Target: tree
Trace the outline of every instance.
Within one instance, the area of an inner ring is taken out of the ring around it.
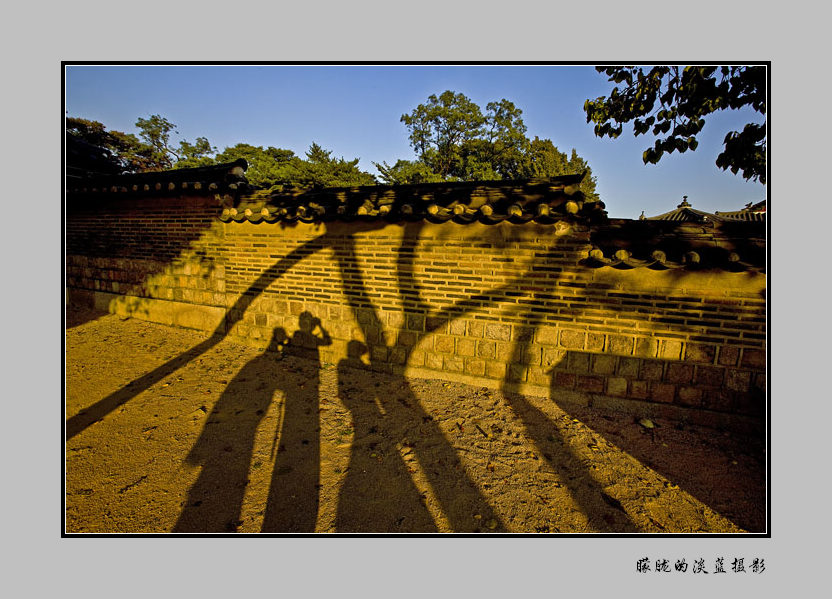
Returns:
[[[416,184],[425,183],[440,182],[444,180],[441,176],[433,172],[423,161],[411,161],[399,159],[392,167],[385,162],[379,163],[373,163],[378,170],[384,183],[390,185]]]
[[[151,156],[151,162],[142,170],[162,170],[174,168],[183,168],[208,165],[214,162],[210,155],[216,153],[216,148],[212,147],[206,137],[198,137],[193,145],[185,140],[180,141],[177,149],[171,143],[170,136],[171,132],[178,133],[175,129],[176,125],[160,115],[152,115],[146,119],[140,118],[136,121],[136,126],[139,130],[139,137],[152,149]]]
[[[438,96],[432,94],[426,103],[418,106],[409,114],[402,115],[401,119],[410,131],[410,141],[419,158],[415,161],[398,160],[391,168],[387,163],[375,164],[385,182],[393,184],[455,180],[472,181],[555,177],[561,175],[588,172],[580,188],[589,199],[597,199],[596,182],[586,161],[578,156],[573,148],[571,157],[559,151],[549,139],[528,139],[521,109],[505,99],[487,104],[485,114],[477,104],[462,94],[446,91]]]
[[[375,177],[368,173],[361,171],[357,166],[359,159],[347,161],[343,158],[335,159],[331,157],[332,152],[324,149],[314,142],[306,153],[307,160],[299,162],[299,177],[296,183],[302,186],[329,187],[341,187],[350,186],[373,185],[377,183]]]
[[[643,153],[643,163],[658,163],[664,154],[696,150],[698,143],[696,137],[705,125],[705,116],[720,110],[748,107],[766,117],[766,68],[762,66],[692,66],[684,67],[656,66],[646,72],[643,68],[630,66],[618,67],[599,66],[596,70],[607,75],[615,85],[608,96],[586,101],[584,107],[588,123],[593,122],[595,134],[600,137],[617,138],[622,132],[622,124],[632,122],[635,137],[650,132],[659,139]],[[731,131],[724,137],[724,150],[716,157],[716,165],[723,170],[730,169],[735,175],[740,171],[745,179],[766,182],[766,126],[764,117],[762,123],[747,123],[742,131]]]
[[[300,179],[300,159],[290,150],[277,148],[270,146],[265,148],[244,143],[239,143],[226,149],[215,157],[219,163],[232,162],[241,158],[247,161],[246,177],[251,186],[268,189],[283,185],[296,184]]]
[[[113,130],[109,131],[101,122],[74,117],[66,117],[65,122],[67,141],[71,146],[67,154],[68,165],[83,172],[117,174],[143,171],[153,160],[153,151],[151,147],[141,142],[135,135]]]
[[[438,96],[434,95],[429,96],[427,103],[418,105],[412,112],[401,116],[401,121],[410,129],[410,140],[420,159],[433,171],[445,179],[459,175],[462,164],[461,148],[468,142],[479,137],[482,133],[482,127],[486,121],[481,112],[480,107],[462,94],[447,90]]]

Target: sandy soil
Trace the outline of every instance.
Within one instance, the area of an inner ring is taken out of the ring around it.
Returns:
[[[66,533],[320,532],[645,533],[736,533],[765,531],[765,449],[762,440],[665,421],[640,422],[636,416],[559,406],[553,399],[521,396],[461,384],[396,377],[357,369],[352,361],[334,364],[259,350],[197,332],[72,309],[66,319]]]

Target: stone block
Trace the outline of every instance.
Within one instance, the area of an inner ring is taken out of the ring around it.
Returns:
[[[675,396],[675,386],[671,384],[656,382],[650,382],[650,391],[649,395],[651,400],[664,403],[672,403]]]
[[[576,383],[576,389],[584,392],[593,393],[602,393],[604,390],[604,385],[605,381],[604,377],[598,376],[578,375]]]
[[[477,356],[482,358],[489,359],[496,359],[496,343],[492,341],[478,341],[477,344]]]
[[[568,330],[562,330],[560,336],[560,345],[567,349],[574,349],[583,350],[586,336],[584,332]]]
[[[447,334],[448,330],[448,321],[446,318],[438,317],[426,317],[425,322],[425,326],[427,331],[436,333],[441,334]]]
[[[454,353],[454,337],[443,335],[436,335],[434,341],[434,348],[437,352],[444,353]]]
[[[636,338],[635,343],[634,355],[639,357],[648,358],[654,358],[657,356],[658,348],[658,340],[651,338]]]
[[[465,372],[474,376],[485,376],[485,361],[480,359],[469,359],[465,361]]]
[[[518,364],[510,364],[508,367],[508,378],[509,382],[525,382],[527,377],[527,368],[522,365]]]
[[[371,361],[376,362],[386,362],[388,358],[388,348],[384,346],[374,345],[371,348]]]
[[[725,369],[717,366],[711,366],[697,365],[695,369],[694,380],[695,384],[700,385],[704,385],[718,387],[722,386],[724,379]]]
[[[714,362],[716,355],[716,346],[703,344],[691,343],[687,343],[685,349],[685,360],[691,362],[710,364]]]
[[[765,368],[766,364],[766,355],[765,351],[746,348],[742,350],[741,365],[742,367],[755,369],[760,368]]]
[[[555,387],[574,388],[577,380],[577,375],[571,373],[563,372],[555,372],[554,375],[553,383]]]
[[[702,390],[696,387],[684,386],[679,386],[677,393],[679,402],[685,405],[697,407],[701,405],[702,399]]]
[[[607,380],[607,387],[606,391],[609,395],[621,397],[625,397],[627,394],[627,379],[622,377],[609,377]]]
[[[415,314],[407,314],[406,319],[406,328],[412,331],[417,331],[421,332],[425,331],[425,318],[423,315]]]
[[[589,354],[574,352],[569,352],[567,359],[567,370],[574,373],[588,373],[590,366],[590,356]]]
[[[531,384],[544,387],[549,386],[551,382],[551,377],[549,373],[540,366],[529,366],[528,371],[528,382]]]
[[[640,378],[644,380],[653,381],[661,380],[663,376],[664,365],[661,361],[655,360],[643,360],[641,367]]]
[[[671,383],[688,383],[692,381],[694,368],[693,365],[681,363],[671,363],[667,365],[665,372],[665,381]]]
[[[445,356],[444,359],[443,369],[448,372],[458,373],[462,373],[464,370],[464,359],[454,356]]]
[[[505,379],[506,373],[506,365],[502,363],[498,362],[486,362],[486,376],[489,378],[502,380]]]
[[[389,361],[394,364],[401,365],[405,364],[407,361],[407,349],[403,347],[392,347],[390,351]]]
[[[659,349],[659,357],[668,360],[680,360],[683,346],[682,341],[670,340],[662,340]]]
[[[743,392],[748,392],[750,388],[751,376],[751,372],[732,369],[726,369],[726,387],[732,391]]]
[[[618,375],[633,378],[637,378],[641,364],[641,360],[634,358],[625,358],[621,357],[618,362]]]
[[[718,356],[717,360],[718,364],[726,366],[736,366],[739,361],[740,352],[739,348],[731,346],[721,346],[718,352]]]
[[[592,371],[597,374],[602,374],[606,375],[615,373],[616,360],[616,356],[604,354],[598,354],[593,357]]]
[[[557,345],[558,341],[558,334],[559,332],[557,328],[546,326],[542,326],[537,329],[535,336],[537,342],[542,344]]]
[[[702,395],[701,406],[706,409],[725,412],[729,412],[733,411],[733,401],[732,394],[724,390],[711,388],[712,389],[702,389]]]
[[[585,349],[588,351],[595,351],[599,352],[604,350],[605,338],[605,334],[595,333],[588,333],[586,337],[586,345]]]
[[[443,356],[438,354],[425,352],[425,367],[435,370],[442,370],[443,366]]]
[[[566,360],[567,352],[564,350],[551,347],[543,347],[542,352],[542,366],[549,369],[554,368],[566,368]]]
[[[631,380],[630,382],[629,397],[637,399],[647,399],[649,391],[648,384],[646,381],[636,380]]]
[[[485,326],[483,322],[470,320],[467,323],[467,336],[471,337],[480,338],[484,337],[484,330]]]
[[[456,339],[456,354],[460,356],[471,357],[475,356],[476,352],[476,341],[472,339],[462,337]]]
[[[397,339],[397,345],[405,347],[411,347],[417,344],[419,340],[418,334],[412,331],[403,330],[398,332]]]
[[[426,353],[422,350],[415,349],[409,352],[407,359],[407,364],[416,367],[420,367],[425,365],[425,359]]]
[[[487,339],[491,339],[503,341],[509,341],[511,336],[511,327],[507,325],[490,323],[485,325],[485,336]]]
[[[607,337],[607,351],[614,354],[627,356],[632,355],[634,346],[634,339],[635,338],[623,335],[612,335],[612,334]]]
[[[514,325],[512,328],[512,341],[523,343],[527,343],[533,340],[535,331],[533,327],[526,326],[522,325]]]
[[[449,334],[462,337],[466,335],[466,326],[467,324],[465,320],[458,319],[450,322],[448,328]]]

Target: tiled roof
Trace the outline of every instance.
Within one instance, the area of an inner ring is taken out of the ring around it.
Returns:
[[[548,223],[570,218],[597,221],[606,219],[604,204],[599,201],[586,201],[578,187],[584,175],[567,175],[556,178],[518,181],[451,182],[390,186],[371,186],[315,189],[289,189],[274,193],[258,192],[242,197],[237,206],[226,206],[220,218],[224,221],[246,221],[255,223],[371,220],[406,221],[423,219],[434,222],[454,221],[461,224],[475,222],[491,224],[507,221],[515,223],[535,222]]]
[[[705,224],[665,220],[621,220],[608,221],[591,229],[591,247],[583,263],[591,267],[602,267],[607,266],[619,269],[629,269],[643,267],[656,270],[679,269],[716,269],[734,271],[764,271],[766,267],[766,246],[765,223],[723,220]]]
[[[701,223],[731,221],[741,221],[764,222],[766,217],[765,210],[765,200],[753,206],[749,205],[740,211],[723,212],[719,211],[712,213],[694,209],[687,201],[687,195],[676,209],[656,216],[642,218],[642,220],[686,222],[695,223]]]
[[[212,193],[229,192],[241,193],[249,189],[244,175],[247,165],[246,160],[240,159],[233,162],[203,167],[162,171],[115,175],[99,174],[78,178],[67,178],[68,194],[73,195],[130,194],[163,193]]]

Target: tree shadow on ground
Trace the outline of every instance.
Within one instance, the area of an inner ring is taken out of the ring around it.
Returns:
[[[336,532],[438,532],[438,528],[425,504],[426,498],[416,486],[411,476],[412,468],[405,462],[402,452],[411,452],[415,443],[411,425],[418,417],[413,405],[401,397],[382,397],[369,386],[360,382],[361,374],[354,369],[362,368],[369,352],[367,346],[358,341],[349,341],[347,351],[348,357],[338,363],[338,383],[339,397],[352,416],[355,440],[352,445],[345,479],[339,495],[335,526]],[[400,402],[404,408],[393,409],[392,402]]]
[[[405,376],[393,374],[399,380],[392,384],[401,391],[395,401],[386,400],[376,408],[369,407],[365,396],[363,404],[350,398],[345,401],[358,411],[352,413],[356,429],[382,432],[391,461],[387,471],[373,481],[373,502],[388,512],[376,513],[367,529],[384,532],[378,528],[393,523],[404,527],[405,521],[399,522],[402,506],[413,505],[414,500],[422,502],[411,493],[406,493],[392,504],[383,497],[384,489],[394,487],[403,477],[401,458],[393,455],[394,448],[402,448],[412,454],[418,468],[435,497],[440,514],[435,517],[441,517],[453,532],[479,531],[475,515],[480,515],[484,522],[493,521],[495,531],[505,531],[504,526],[476,485],[467,474],[456,452],[432,417],[422,407]],[[390,373],[385,360],[373,363],[373,352],[380,352],[386,358],[398,349],[387,340],[384,327],[361,276],[352,235],[347,236],[334,248],[344,292],[366,339],[371,342],[370,367]],[[363,476],[363,472],[353,471],[349,476],[339,499],[339,518],[342,523],[356,520],[347,513],[361,501],[349,495],[361,483],[349,481],[350,476]],[[423,511],[418,509],[412,523],[407,524],[407,529],[428,525]],[[356,363],[356,355],[341,365],[340,372]],[[417,337],[423,337],[432,331],[423,328]],[[360,355],[364,350],[353,345],[353,353]],[[356,456],[359,466],[365,466],[363,456]],[[372,392],[365,389],[357,394]]]
[[[766,468],[765,441],[762,436],[711,429],[668,420],[651,419],[654,428],[648,429],[638,423],[639,416],[624,417],[599,407],[584,407],[568,403],[557,403],[572,418],[577,419],[609,443],[658,474],[722,516],[748,532],[764,532],[766,528]],[[553,385],[551,395],[556,401],[561,388]]]

